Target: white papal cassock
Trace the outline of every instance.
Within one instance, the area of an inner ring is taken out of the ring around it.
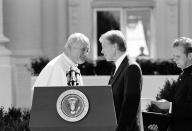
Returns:
[[[63,53],[56,57],[47,64],[43,69],[37,78],[33,86],[33,87],[46,86],[67,86],[67,79],[66,74],[70,69],[70,67],[78,66],[72,60]],[[82,78],[80,75],[80,85],[83,85]]]

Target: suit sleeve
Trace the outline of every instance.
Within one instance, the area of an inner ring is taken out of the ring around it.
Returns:
[[[191,76],[190,79],[188,79],[186,86],[187,89],[188,87],[187,93],[184,98],[182,103],[180,102],[181,103],[177,103],[173,102],[172,105],[172,115],[174,119],[192,119],[192,83],[191,78],[192,78]]]
[[[137,113],[139,106],[141,94],[142,76],[141,71],[139,67],[140,66],[134,65],[130,65],[127,69],[124,76],[124,96],[122,105],[121,110],[117,131],[129,131],[130,128],[132,128],[133,123],[136,121]]]

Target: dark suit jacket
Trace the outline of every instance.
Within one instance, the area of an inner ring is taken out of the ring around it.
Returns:
[[[118,126],[116,130],[117,131],[138,131],[140,125],[138,125],[139,106],[141,94],[142,80],[142,75],[141,70],[139,66],[136,62],[132,63],[133,62],[129,62],[128,57],[125,57],[124,59],[117,70],[114,76],[110,82],[109,84],[113,85],[112,86],[113,96],[116,113],[117,122]]]
[[[174,131],[192,131],[192,66],[188,67],[189,68],[184,69],[184,71],[179,77],[178,82],[177,80],[177,85],[175,89],[173,89],[173,94],[172,103],[173,101],[172,108],[172,112],[171,117],[172,115],[171,130]]]

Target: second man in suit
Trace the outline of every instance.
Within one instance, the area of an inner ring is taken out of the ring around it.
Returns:
[[[140,131],[139,115],[140,113],[139,106],[141,94],[142,82],[142,75],[141,70],[138,64],[135,62],[130,61],[126,53],[127,49],[126,43],[124,35],[120,31],[116,30],[112,30],[105,33],[100,37],[99,41],[101,42],[102,46],[102,52],[107,61],[111,61],[114,62],[115,66],[114,74],[110,77],[109,84],[112,86],[113,96],[115,106],[117,122],[118,125],[116,131]]]

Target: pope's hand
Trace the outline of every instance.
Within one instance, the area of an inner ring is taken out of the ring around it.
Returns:
[[[169,109],[170,105],[170,102],[166,100],[162,99],[157,101],[152,100],[151,103],[152,104],[156,105],[157,107],[163,110]]]

